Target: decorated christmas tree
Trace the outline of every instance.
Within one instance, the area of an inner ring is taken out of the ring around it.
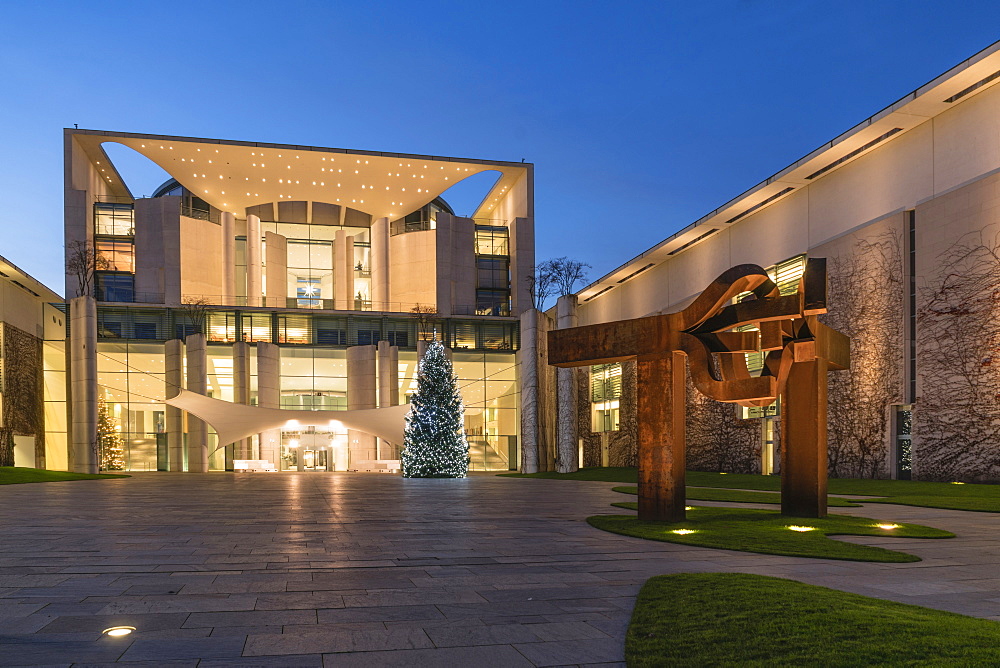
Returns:
[[[469,446],[464,430],[464,406],[450,360],[446,357],[443,345],[436,341],[429,346],[418,367],[417,390],[412,396],[404,434],[404,448],[401,454],[403,477],[465,477],[468,471],[469,459]]]
[[[124,448],[124,443],[120,433],[103,398],[99,398],[98,408],[98,442],[101,470],[124,470],[125,464],[123,456]]]

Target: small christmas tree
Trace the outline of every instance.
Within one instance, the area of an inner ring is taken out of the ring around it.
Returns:
[[[123,456],[124,450],[124,443],[120,433],[115,425],[109,409],[103,398],[100,398],[98,408],[98,442],[100,457],[100,470],[124,470],[125,464]]]
[[[410,410],[406,417],[406,426],[404,434],[404,448],[401,454],[403,477],[465,477],[468,471],[469,459],[469,446],[464,430],[464,406],[450,360],[446,357],[443,345],[435,340],[428,348],[418,367],[417,390],[412,396]]]

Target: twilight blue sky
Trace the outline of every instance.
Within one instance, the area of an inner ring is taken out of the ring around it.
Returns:
[[[45,2],[3,3],[0,48],[0,119],[6,132],[0,150],[0,254],[62,293],[62,127],[86,128],[535,162],[538,259],[566,255],[592,264],[591,279],[603,274],[1000,38],[1000,3],[900,1],[566,2],[296,2],[184,2]],[[124,174],[136,194],[149,194],[162,176],[135,160]],[[452,198],[460,214],[470,213],[474,198],[467,191]]]

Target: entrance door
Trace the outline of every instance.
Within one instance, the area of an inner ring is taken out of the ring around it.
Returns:
[[[328,451],[325,447],[318,449],[304,449],[302,452],[302,465],[301,470],[308,471],[325,471],[329,470],[329,463]]]

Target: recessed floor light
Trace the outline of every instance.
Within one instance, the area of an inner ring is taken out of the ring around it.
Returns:
[[[129,626],[115,626],[104,630],[101,634],[113,637],[127,636],[136,630],[135,627]]]

